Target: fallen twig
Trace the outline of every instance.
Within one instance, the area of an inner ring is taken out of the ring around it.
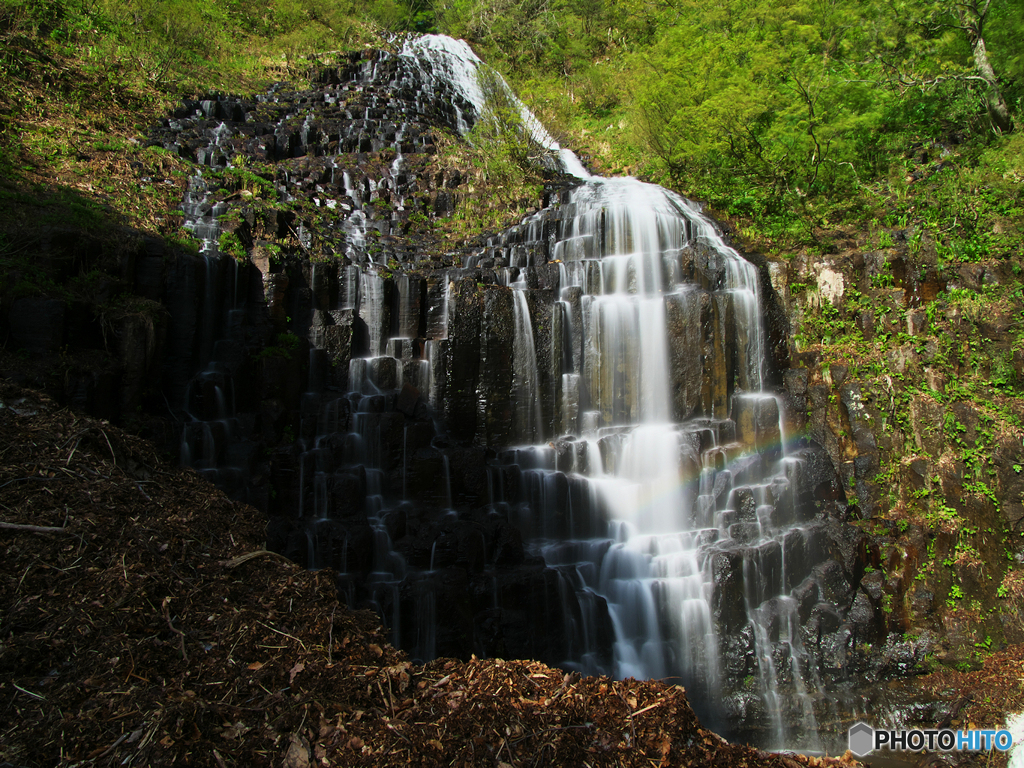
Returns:
[[[0,522],[0,529],[42,534],[59,533],[68,533],[67,529],[63,527],[50,527]]]
[[[12,685],[18,690],[30,696],[40,700],[45,700],[45,697],[41,695],[25,689],[15,683],[12,682]]]
[[[76,451],[81,441],[80,442],[80,438],[75,444],[70,453],[65,463],[65,466],[68,466]]]
[[[256,622],[260,624],[271,631],[291,639],[299,643],[304,651],[309,651],[308,650],[302,640],[292,635],[282,631],[274,628],[262,622],[258,621]]]
[[[39,480],[46,481],[54,479],[50,477],[36,476],[28,476],[13,479],[6,482],[1,485],[0,484],[0,488],[6,487],[6,486],[16,482],[30,480]]]
[[[171,599],[169,596],[163,599],[162,606],[163,615],[170,630],[179,635],[180,644],[180,648],[184,661],[188,662],[189,658],[185,646],[185,632],[174,627],[169,611],[169,606]]]
[[[329,627],[329,638],[328,647],[327,662],[330,663],[333,657],[333,639],[334,617],[338,604],[336,601],[332,609]]]
[[[659,706],[665,702],[659,701],[635,712],[630,713],[630,717],[632,718],[640,715]]]
[[[97,759],[104,757],[110,753],[126,739],[131,734],[127,733],[123,733],[119,738],[97,757]]]
[[[103,436],[107,444],[111,454],[114,466],[117,467],[117,459],[115,453],[108,436],[107,436],[106,432],[101,429],[98,429]]]
[[[220,565],[229,568],[234,568],[251,560],[263,556],[271,556],[285,561],[294,565],[294,562],[285,556],[279,553],[268,550],[257,550],[239,556],[227,561],[221,561]]]

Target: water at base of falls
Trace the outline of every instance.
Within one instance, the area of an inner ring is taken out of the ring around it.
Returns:
[[[487,605],[471,632],[501,635],[503,612],[561,614],[557,638],[543,647],[519,636],[517,648],[582,672],[680,683],[707,724],[772,747],[815,747],[823,685],[806,627],[835,624],[826,537],[810,506],[803,452],[786,444],[778,399],[764,390],[766,361],[759,274],[730,247],[691,201],[639,180],[593,178],[516,99],[533,139],[556,155],[579,184],[552,196],[551,204],[491,241],[459,267],[397,276],[346,263],[334,305],[314,308],[358,319],[360,350],[347,369],[348,393],[323,387],[326,349],[312,350],[299,439],[288,470],[299,485],[293,510],[304,526],[295,548],[311,568],[331,563],[349,603],[374,606],[391,629],[393,640],[423,662],[445,651],[444,611],[464,610],[445,599],[471,580],[475,603]],[[465,132],[485,107],[475,73],[482,64],[465,43],[430,35],[404,45],[390,86],[417,84],[416,104],[428,105],[432,93],[458,93],[456,123]],[[355,209],[347,218],[350,255],[361,247],[360,199],[345,173],[344,186]],[[513,566],[531,570],[529,579],[510,576],[494,542],[504,536]],[[480,477],[462,478],[471,450],[489,455]],[[193,462],[205,444],[198,429],[185,448]],[[362,63],[361,77],[373,79],[381,59]],[[540,635],[546,627],[527,616],[519,624]],[[457,557],[473,579],[451,568]],[[403,172],[399,151],[391,171]]]

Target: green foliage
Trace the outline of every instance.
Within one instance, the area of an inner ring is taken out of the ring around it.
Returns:
[[[687,6],[687,22],[667,30],[649,55],[650,69],[635,106],[638,123],[671,182],[728,206],[730,212],[758,216],[780,215],[789,206],[802,206],[821,195],[847,192],[857,185],[856,140],[871,135],[880,122],[886,101],[854,72],[836,41],[828,39],[832,28],[814,6],[793,3],[733,2],[726,3],[728,15],[716,16],[697,4]]]
[[[752,247],[777,252],[802,246],[826,251],[834,246],[826,230],[839,223],[866,222],[881,209],[897,211],[885,226],[902,228],[913,252],[932,246],[941,260],[959,262],[1024,254],[1020,137],[1005,126],[996,132],[989,105],[998,90],[1012,118],[1019,121],[1024,90],[1024,60],[1018,42],[1024,34],[1020,0],[992,0],[985,16],[981,4],[926,0],[823,2],[808,0],[680,0],[662,5],[643,0],[448,0],[434,6],[437,28],[468,39],[485,59],[504,70],[555,135],[566,133],[607,171],[640,173],[712,204],[714,210],[739,220],[739,230]],[[972,47],[975,33],[983,34],[995,80],[983,78]],[[879,248],[895,246],[894,234],[887,229],[877,231]]]
[[[528,129],[524,122],[518,105],[496,72],[488,68],[480,68],[478,76],[487,103],[483,114],[467,137],[468,142],[478,153],[478,161],[486,180],[504,185],[535,171],[546,151],[533,143]]]
[[[193,233],[183,228],[181,228],[176,231],[165,235],[165,241],[170,245],[179,248],[184,251],[197,256],[200,252],[200,243],[195,237]]]
[[[0,79],[5,85],[0,95],[0,168],[16,168],[18,156],[26,149],[36,155],[47,142],[41,132],[40,117],[57,118],[54,108],[79,116],[85,110],[99,109],[116,118],[118,108],[161,114],[183,95],[218,90],[247,92],[272,80],[300,77],[310,68],[310,54],[349,48],[378,38],[384,28],[399,30],[415,27],[415,11],[407,3],[378,0],[367,8],[324,0],[95,0],[0,0]],[[112,126],[96,126],[101,136],[91,147],[96,151],[116,151],[124,145],[101,135]],[[143,117],[141,128],[152,122]],[[72,158],[81,149],[72,146]]]
[[[627,10],[619,3],[596,0],[572,0],[555,4],[533,0],[456,0],[439,8],[438,27],[454,35],[463,37],[485,48],[488,60],[494,59],[504,61],[512,72],[563,71],[567,66],[584,65],[606,48],[607,24],[614,24]]]
[[[238,236],[233,232],[224,232],[220,235],[218,244],[220,251],[238,261],[244,260],[246,256],[246,251],[244,246]]]
[[[300,344],[300,338],[293,333],[287,332],[277,334],[275,338],[275,343],[264,347],[255,357],[256,360],[268,360],[273,358],[290,359],[299,348]]]
[[[481,56],[506,73],[555,135],[582,149],[604,170],[645,175],[705,201],[737,221],[739,234],[753,247],[777,252],[802,246],[824,251],[834,248],[828,227],[880,217],[879,208],[896,212],[873,230],[879,247],[892,247],[895,226],[904,231],[913,252],[931,247],[942,261],[1024,257],[1024,138],[1018,133],[995,134],[989,107],[995,89],[979,75],[965,26],[982,31],[1000,95],[1018,121],[1024,92],[1024,59],[1019,44],[1024,28],[1019,0],[993,0],[984,19],[964,5],[927,0],[820,2],[813,0],[682,0],[662,5],[644,0],[441,0],[375,0],[359,5],[321,0],[0,0],[0,80],[0,167],[9,174],[23,171],[22,156],[59,166],[82,151],[75,139],[36,125],[41,106],[30,93],[39,72],[57,62],[67,75],[50,86],[55,103],[71,112],[99,100],[157,115],[184,93],[250,90],[271,79],[302,79],[311,54],[379,41],[381,31],[442,31],[469,39]],[[476,150],[497,136],[503,149],[479,160],[488,179],[521,177],[522,157],[533,152],[502,119],[479,128]],[[95,152],[121,152],[123,144],[99,130],[89,142]],[[254,175],[233,182],[260,197],[274,193]]]
[[[895,281],[890,269],[890,265],[886,262],[884,270],[872,275],[870,279],[872,288],[882,289],[895,287]]]
[[[843,316],[843,312],[829,300],[816,293],[814,299],[803,318],[795,338],[797,346],[802,349],[819,344],[845,344],[862,339],[854,323]]]
[[[946,601],[947,606],[952,609],[956,608],[959,600],[961,600],[964,596],[963,590],[961,588],[958,584],[953,584],[950,588],[949,594]]]
[[[256,196],[272,197],[275,190],[274,182],[243,166],[233,167],[223,169],[226,183],[230,179],[234,188],[251,192]]]

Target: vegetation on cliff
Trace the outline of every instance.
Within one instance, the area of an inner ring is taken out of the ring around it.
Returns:
[[[318,53],[375,42],[391,31],[434,29],[467,38],[490,63],[507,72],[546,124],[588,150],[592,161],[604,170],[632,170],[710,203],[736,220],[751,244],[774,251],[807,244],[825,252],[834,247],[836,225],[916,226],[951,260],[1020,253],[1020,181],[1024,168],[1024,143],[1012,133],[1024,93],[1024,60],[1018,50],[1024,23],[1019,0],[803,2],[648,3],[622,0],[586,3],[511,3],[477,0],[431,4],[380,0],[365,7],[283,0],[183,3],[4,0],[0,7],[5,88],[0,160],[10,173],[41,162],[73,164],[81,154],[112,151],[131,129],[138,131],[182,94],[217,89],[239,92],[272,80],[302,78]]]
[[[943,261],[968,261],[1021,255],[1024,139],[1013,131],[1024,93],[1024,62],[1016,44],[1024,32],[1019,0],[803,2],[647,3],[643,2],[525,3],[467,0],[429,5],[380,1],[366,7],[295,2],[102,3],[4,0],[0,7],[5,88],[0,133],[0,163],[8,175],[56,174],[90,183],[89,160],[117,155],[183,94],[216,90],[247,91],[273,80],[303,78],[319,53],[381,41],[391,31],[434,29],[467,38],[487,61],[505,72],[547,125],[585,151],[599,170],[634,172],[710,203],[750,248],[781,254],[802,247],[822,254],[835,251],[854,227],[884,239],[888,231],[910,229],[917,245],[932,243]],[[112,201],[130,214],[134,206],[116,195]]]
[[[545,122],[567,135],[603,170],[631,170],[712,204],[718,213],[734,217],[745,242],[758,249],[779,252],[801,245],[827,252],[835,247],[837,227],[916,225],[952,259],[1021,253],[1020,179],[1024,169],[1024,144],[1012,133],[1024,87],[1024,61],[1018,53],[1024,19],[1017,1],[940,3],[921,0],[898,2],[689,2],[505,3],[471,0],[444,4],[438,15],[439,27],[470,40],[488,61],[507,69]]]
[[[309,73],[314,52],[358,47],[377,38],[379,27],[332,3],[269,2],[112,2],[5,0],[0,4],[0,77],[6,85],[0,96],[0,170],[5,181],[2,193],[9,215],[4,229],[24,210],[19,206],[42,207],[55,222],[98,228],[117,221],[176,236],[183,183],[153,183],[153,176],[184,176],[175,159],[142,149],[139,143],[159,116],[171,111],[183,96],[219,90],[248,93],[277,80],[300,79]]]
[[[486,59],[505,71],[545,123],[603,172],[632,172],[706,202],[742,249],[767,254],[770,279],[787,312],[789,348],[780,358],[794,410],[793,434],[806,434],[826,446],[844,479],[853,517],[874,537],[871,556],[890,630],[914,636],[941,627],[937,656],[966,667],[1002,643],[1024,641],[1019,615],[1024,601],[1024,311],[1024,101],[1024,63],[1018,43],[1024,34],[1024,6],[1017,0],[786,2],[675,2],[509,3],[492,0],[466,0],[435,5],[438,28],[469,39]]]

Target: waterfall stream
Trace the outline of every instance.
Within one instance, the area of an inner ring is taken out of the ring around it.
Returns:
[[[799,700],[801,734],[812,747],[816,724],[804,670],[808,664],[783,573],[776,582],[758,567],[796,525],[791,486],[800,462],[786,456],[776,398],[761,393],[765,361],[758,278],[755,268],[725,244],[712,223],[690,202],[662,188],[630,178],[596,178],[587,173],[577,159],[554,142],[532,114],[516,99],[535,142],[559,153],[565,171],[582,179],[554,212],[555,228],[538,226],[553,215],[546,210],[523,222],[516,233],[492,241],[490,254],[517,265],[515,246],[522,233],[548,233],[550,253],[559,264],[558,296],[577,286],[584,327],[563,331],[570,348],[549,362],[563,379],[563,395],[581,415],[582,431],[569,416],[561,418],[562,435],[540,429],[537,364],[534,339],[526,305],[528,261],[515,290],[515,381],[513,393],[518,437],[533,443],[585,441],[602,459],[566,472],[551,466],[524,469],[543,491],[529,497],[527,518],[543,521],[533,527],[532,547],[551,565],[569,574],[582,603],[590,592],[605,599],[615,634],[611,669],[604,668],[585,652],[563,661],[586,672],[681,681],[700,712],[721,723],[720,643],[715,618],[715,554],[741,552],[747,622],[753,631],[758,687],[770,718],[772,746],[785,746],[789,737],[772,640],[786,644],[786,672]],[[702,359],[704,368],[697,407],[673,403],[668,321],[670,303],[692,303],[695,269],[686,270],[680,256],[697,243],[707,264],[701,289],[711,301],[712,353],[702,350],[703,335],[677,327],[677,355]],[[480,114],[486,108],[472,70],[482,65],[464,43],[433,36],[406,48],[451,62],[445,71]],[[599,501],[573,511],[561,532],[545,521],[559,514],[560,501],[549,492],[554,476],[567,474],[569,480],[591,486]],[[597,517],[584,526],[598,535],[577,539],[576,517]],[[552,326],[572,314],[558,301],[552,305]]]
[[[816,713],[828,705],[820,676],[822,638],[837,636],[843,590],[821,521],[814,518],[804,450],[785,444],[780,399],[763,389],[768,379],[759,271],[729,246],[695,204],[663,188],[634,179],[592,177],[574,154],[558,145],[520,100],[508,93],[530,135],[575,181],[551,193],[544,207],[456,264],[391,275],[385,257],[368,251],[371,206],[383,189],[394,199],[392,223],[373,223],[382,234],[409,211],[417,179],[407,120],[447,108],[448,124],[466,134],[487,106],[477,73],[483,65],[464,42],[431,34],[357,64],[344,82],[321,99],[340,110],[345,94],[371,95],[366,113],[345,109],[360,133],[331,140],[360,152],[394,149],[383,179],[358,178],[333,159],[323,179],[336,180],[336,200],[324,191],[324,207],[337,213],[341,265],[316,263],[308,273],[310,355],[294,445],[268,470],[293,484],[277,505],[296,525],[286,549],[311,567],[331,566],[349,603],[374,607],[390,628],[392,641],[420,660],[458,651],[529,654],[585,673],[661,679],[684,686],[696,710],[709,725],[771,747],[818,747]],[[190,227],[204,239],[208,291],[227,281],[236,292],[225,318],[205,331],[200,368],[188,386],[185,406],[194,410],[181,438],[183,460],[216,475],[237,420],[232,378],[218,361],[234,348],[217,349],[218,338],[237,339],[240,275],[217,256],[219,209],[206,203],[207,186],[198,174],[185,205]],[[231,152],[231,132],[216,128],[208,152]],[[304,145],[316,141],[317,123],[306,113],[299,140]],[[262,285],[268,302],[284,272],[267,272]],[[280,405],[276,394],[261,401],[267,423]],[[380,95],[385,87],[406,96],[398,107]],[[352,349],[337,365],[339,338]],[[372,136],[372,119],[385,126]]]

